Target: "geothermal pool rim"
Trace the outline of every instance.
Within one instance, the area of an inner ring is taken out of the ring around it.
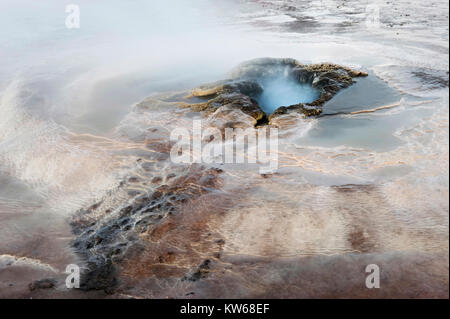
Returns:
[[[355,83],[354,78],[368,76],[367,72],[352,69],[348,67],[330,63],[308,64],[303,64],[292,58],[259,58],[242,63],[232,71],[229,79],[201,86],[194,89],[183,99],[178,103],[180,107],[190,108],[195,111],[204,111],[213,112],[225,105],[237,108],[256,119],[255,125],[265,124],[280,115],[292,112],[298,112],[308,116],[319,116],[322,112],[322,106],[336,95],[341,89],[346,88]],[[290,105],[281,105],[272,113],[268,115],[262,109],[256,99],[264,90],[261,84],[261,79],[280,76],[290,77],[302,85],[309,85],[318,91],[318,98],[308,104],[300,102]]]

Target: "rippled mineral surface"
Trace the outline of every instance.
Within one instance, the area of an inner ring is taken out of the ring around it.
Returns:
[[[82,12],[80,29],[67,29],[62,22],[67,14],[57,4],[6,0],[0,4],[0,179],[0,298],[449,298],[449,202],[448,1],[374,1],[381,15],[371,18],[374,7],[362,1],[189,1],[137,1],[131,2],[109,1],[108,8],[97,2],[78,0]],[[242,128],[262,135],[266,128],[278,128],[278,169],[262,174],[259,164],[175,163],[169,155],[175,143],[169,138],[174,129],[192,130],[195,120],[201,120],[202,128]],[[70,263],[81,267],[81,289],[66,289],[66,268]],[[374,264],[380,268],[380,289],[366,288],[367,266]],[[293,96],[288,85],[303,85],[304,95]],[[265,95],[269,94],[271,109],[267,109]]]

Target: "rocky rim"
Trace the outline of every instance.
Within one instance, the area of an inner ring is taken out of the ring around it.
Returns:
[[[271,124],[271,120],[282,114],[293,112],[301,113],[307,116],[317,116],[321,114],[323,105],[332,98],[342,89],[351,86],[354,82],[354,78],[368,76],[366,72],[351,69],[347,67],[329,63],[311,64],[303,64],[294,59],[261,58],[242,63],[231,74],[229,79],[201,86],[192,90],[188,95],[178,101],[179,107],[189,108],[195,111],[214,112],[223,107],[238,109],[254,118],[256,125],[267,123]],[[302,84],[308,84],[319,91],[319,98],[310,103],[300,103],[292,105],[280,106],[269,116],[262,110],[255,98],[264,91],[260,84],[260,79],[281,75],[288,76]]]

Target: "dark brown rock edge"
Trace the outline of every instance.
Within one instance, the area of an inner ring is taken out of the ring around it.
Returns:
[[[243,63],[232,72],[230,79],[204,85],[194,89],[184,100],[179,101],[179,106],[198,111],[214,112],[220,107],[225,105],[237,108],[254,118],[258,124],[268,123],[277,116],[291,112],[298,112],[308,116],[319,116],[322,112],[322,106],[342,89],[348,87],[354,83],[353,78],[368,76],[366,72],[351,69],[347,67],[329,63],[313,64],[302,64],[294,59],[286,58],[282,59],[270,58],[262,58]],[[279,75],[280,74],[289,76],[301,83],[310,85],[319,91],[320,95],[318,99],[310,103],[301,103],[285,106],[280,105],[278,109],[268,117],[259,106],[255,98],[264,91],[259,83],[260,79]]]
[[[108,197],[115,197],[113,193],[106,195],[105,200],[99,202],[84,210],[78,211],[73,217],[71,222],[72,230],[76,237],[72,244],[75,251],[81,258],[84,264],[79,287],[84,290],[103,290],[107,293],[114,294],[119,283],[119,267],[131,257],[142,253],[148,240],[158,241],[159,236],[168,231],[173,224],[172,220],[181,213],[182,207],[204,195],[220,188],[221,182],[220,178],[221,170],[216,168],[207,168],[200,165],[190,165],[177,174],[170,174],[164,177],[164,182],[157,187],[148,187],[148,190],[135,195],[121,204],[111,205],[107,203]],[[127,187],[130,182],[135,183],[131,178],[126,182],[121,183],[115,192],[119,192]],[[169,256],[173,253],[168,251]]]

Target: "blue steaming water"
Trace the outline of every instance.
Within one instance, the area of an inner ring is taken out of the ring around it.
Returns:
[[[263,80],[261,84],[264,90],[262,94],[257,99],[260,106],[267,114],[271,114],[278,108],[281,106],[288,106],[300,103],[311,103],[319,97],[319,92],[309,85],[300,83],[289,77],[283,76]]]

